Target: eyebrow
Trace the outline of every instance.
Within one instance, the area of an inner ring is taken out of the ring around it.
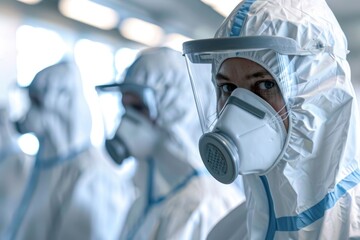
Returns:
[[[273,78],[272,75],[265,70],[264,71],[260,71],[250,74],[246,76],[246,79],[255,78],[263,77],[267,75]],[[230,80],[227,76],[223,75],[225,74],[217,73],[215,77],[216,80],[222,79],[223,80],[230,81]]]
[[[215,77],[216,80],[221,79],[229,81],[230,79],[226,76],[220,73],[217,73]]]
[[[255,78],[259,77],[263,77],[267,75],[271,77],[272,77],[272,75],[266,71],[258,71],[260,72],[256,72],[246,77],[248,78],[253,77],[257,77]]]

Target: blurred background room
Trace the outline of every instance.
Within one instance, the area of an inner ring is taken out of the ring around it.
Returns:
[[[62,59],[73,58],[79,66],[84,84],[84,91],[92,111],[93,125],[91,138],[94,145],[103,143],[103,125],[95,93],[94,86],[111,82],[115,79],[119,79],[124,70],[131,64],[139,50],[152,46],[167,46],[182,51],[182,42],[193,39],[212,37],[224,18],[239,1],[233,0],[218,1],[214,0],[132,0],[128,1],[122,0],[0,0],[0,70],[1,74],[0,95],[0,105],[7,105],[10,98],[12,107],[9,118],[15,118],[19,117],[28,104],[22,97],[23,91],[15,86],[27,87],[38,71],[55,63]],[[345,2],[329,0],[327,2],[335,14],[348,39],[349,48],[348,60],[352,70],[352,80],[356,90],[360,95],[360,6],[356,0],[349,0]],[[27,153],[34,154],[37,148],[37,141],[29,134],[18,139]]]

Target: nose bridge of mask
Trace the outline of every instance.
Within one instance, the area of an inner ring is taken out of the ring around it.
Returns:
[[[264,100],[255,94],[248,90],[241,88],[237,88],[231,95],[226,103],[225,107],[229,108],[224,114],[224,108],[220,115],[217,126],[223,126],[224,122],[219,119],[224,118],[234,118],[238,118],[237,130],[235,135],[238,137],[245,135],[253,131],[261,131],[261,128],[267,127],[267,125],[277,132],[284,133],[285,129],[282,122],[281,118],[272,106]],[[232,131],[228,133],[232,136],[231,132],[235,133]]]
[[[281,118],[277,117],[276,111],[265,101],[253,93],[245,89],[238,88],[234,91],[223,109],[220,113],[219,118],[212,132],[203,135],[199,143],[200,151],[204,163],[215,178],[224,183],[232,183],[238,174],[251,174],[255,173],[260,174],[265,172],[272,167],[278,158],[284,144],[286,135]]]
[[[283,125],[282,120],[278,112],[275,111],[275,110],[270,104],[260,97],[248,90],[240,88],[238,88],[232,97],[234,99],[240,100],[242,99],[244,103],[245,103],[250,106],[245,108],[243,105],[242,108],[255,116],[256,116],[261,119],[264,119],[267,124],[270,124],[274,122],[278,123],[277,127],[281,127],[285,132],[285,129]],[[237,95],[237,98],[233,97]]]
[[[226,105],[230,104],[235,105],[245,111],[252,115],[261,119],[264,119],[266,114],[265,112],[258,108],[240,99],[233,96],[230,96],[226,104]]]
[[[158,133],[155,126],[144,116],[142,114],[131,108],[127,108],[126,112],[124,115],[116,132],[116,136],[122,140],[126,146],[130,154],[136,158],[143,159],[149,156],[154,150],[158,141]]]
[[[282,146],[283,144],[283,139],[279,137],[279,133],[282,133],[280,126],[281,122],[274,125],[277,113],[268,103],[250,91],[243,89],[239,89],[230,97],[234,100],[228,99],[230,100],[227,104],[227,110],[220,116],[218,128],[224,133],[232,139],[233,139],[238,150],[240,160],[239,163],[239,173],[242,174],[259,173],[269,168],[276,159],[279,151],[274,152],[273,150]],[[228,124],[237,119],[235,127],[234,124]],[[257,154],[251,153],[252,148],[255,153]],[[250,155],[246,153],[250,151]]]

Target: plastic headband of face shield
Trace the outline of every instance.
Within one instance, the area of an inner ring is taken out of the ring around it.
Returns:
[[[157,115],[158,115],[157,110],[154,90],[149,87],[131,83],[123,83],[117,84],[118,83],[114,84],[102,85],[96,86],[97,91],[110,92],[120,92],[123,94],[126,92],[130,92],[136,94],[142,101],[149,111],[149,117],[152,119],[156,119]]]
[[[216,38],[190,41],[183,44],[183,53],[186,59],[188,69],[203,132],[210,132],[215,123],[217,117],[216,104],[217,95],[214,87],[205,90],[205,81],[210,82],[215,77],[211,74],[216,74],[224,59],[235,57],[248,59],[258,63],[270,73],[283,80],[279,87],[285,98],[293,91],[291,83],[295,77],[291,75],[295,72],[291,69],[290,56],[299,55],[303,56],[316,54],[323,50],[321,44],[314,44],[310,49],[302,49],[294,39],[274,36],[248,36],[246,37]],[[271,68],[277,67],[276,72],[264,63],[275,59],[278,65],[271,64]]]
[[[264,49],[272,50],[280,54],[287,55],[312,55],[320,52],[324,50],[324,46],[320,43],[314,43],[314,45],[306,49],[301,48],[295,40],[291,38],[274,36],[247,36],[243,37],[215,38],[189,41],[183,43],[183,54],[187,56],[192,63],[209,63],[212,61],[212,57],[208,55],[213,52],[222,51],[235,51],[233,50],[242,51],[249,51],[253,50],[255,51],[259,50]]]
[[[122,116],[125,112],[125,107],[122,103],[123,94],[128,92],[134,94],[142,101],[143,105],[147,108],[149,115],[150,119],[155,120],[158,115],[156,104],[155,95],[154,90],[146,86],[130,83],[114,83],[112,84],[108,84],[96,86],[96,89],[100,98],[100,103],[102,111],[106,137],[108,138],[111,137],[114,133],[120,122]]]

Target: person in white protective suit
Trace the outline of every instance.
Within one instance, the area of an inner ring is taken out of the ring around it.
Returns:
[[[9,224],[16,209],[20,201],[22,193],[25,187],[33,161],[31,157],[22,152],[16,140],[16,132],[9,118],[9,112],[6,107],[1,107],[0,110],[0,239],[4,239],[5,230]]]
[[[255,0],[246,0],[240,2],[222,24],[212,39],[195,40],[183,43],[183,50],[190,75],[204,133],[199,142],[199,148],[204,163],[214,177],[222,183],[231,183],[240,174],[243,178],[246,201],[217,224],[209,235],[209,239],[360,239],[360,186],[359,153],[360,123],[357,103],[350,77],[350,71],[346,56],[348,52],[346,39],[336,19],[324,0],[309,1]],[[211,112],[202,107],[204,99],[199,91],[206,80],[214,82],[213,98],[217,106]],[[209,74],[206,78],[199,78],[199,72]]]
[[[24,118],[15,123],[20,133],[33,132],[39,140],[39,151],[36,156],[35,163],[20,202],[3,239],[35,240],[62,239],[110,239],[118,239],[131,198],[130,183],[122,183],[111,167],[110,162],[90,141],[91,123],[90,110],[85,100],[81,78],[77,66],[71,62],[62,62],[50,66],[37,73],[28,88],[31,105]]]
[[[116,162],[120,162],[129,156],[135,157],[138,165],[133,179],[138,189],[138,196],[130,210],[120,239],[180,239],[205,239],[208,233],[216,223],[230,211],[244,201],[244,194],[234,185],[225,186],[215,181],[202,165],[197,149],[197,142],[201,134],[200,124],[196,122],[197,118],[195,103],[190,88],[185,62],[180,52],[164,47],[144,49],[135,61],[128,69],[122,82],[117,85],[100,86],[104,92],[107,87],[112,88],[117,87],[122,94],[122,101],[125,111],[113,137],[108,139],[106,145],[109,152]]]

